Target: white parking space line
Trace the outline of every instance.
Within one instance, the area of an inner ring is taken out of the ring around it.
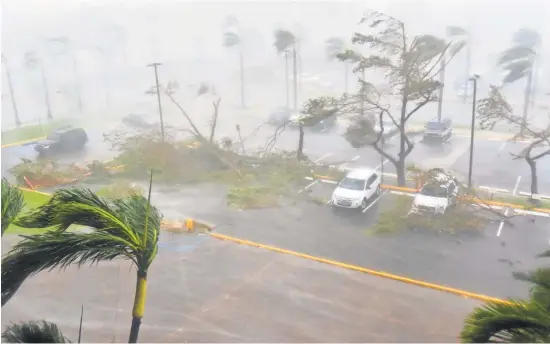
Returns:
[[[308,189],[319,182],[319,180],[314,180],[313,182],[309,184],[305,187],[297,192],[299,193],[299,194]]]
[[[514,187],[512,195],[513,193],[514,197],[517,193],[520,181],[521,181],[521,176],[518,176],[516,183]]]
[[[415,193],[411,193],[398,191],[391,190],[390,193],[392,194],[399,195],[403,195],[413,197],[417,196],[416,195]]]
[[[481,186],[477,189],[485,190],[491,192],[509,193],[511,192],[507,189],[496,188],[485,186]]]
[[[497,237],[500,236],[504,225],[504,220],[501,220],[501,221],[498,228],[497,233]],[[504,216],[508,216],[509,209],[506,209],[504,213]]]
[[[389,160],[387,159],[385,159],[382,163],[377,166],[376,169],[377,170],[381,169],[381,167],[385,165]]]
[[[538,212],[526,210],[514,209],[514,212],[519,215],[531,215],[543,217],[549,217],[550,219],[550,214]]]
[[[507,145],[508,141],[505,141],[500,147],[498,151],[498,154],[496,155],[500,155],[500,154],[505,147]]]
[[[331,152],[327,153],[319,158],[313,161],[316,163],[320,162],[320,161],[325,159],[332,155],[332,153]]]
[[[388,192],[384,192],[380,194],[379,197],[372,201],[371,204],[366,207],[362,212],[363,213],[365,213],[367,211],[381,199],[383,195],[384,195]]]
[[[550,199],[550,195],[537,194],[533,194],[532,197],[535,199]],[[525,192],[519,192],[519,195],[531,197],[531,193]]]

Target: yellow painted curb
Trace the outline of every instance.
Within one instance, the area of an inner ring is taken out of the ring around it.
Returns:
[[[1,148],[7,148],[15,146],[19,146],[24,144],[26,143],[33,142],[46,139],[48,137],[44,136],[43,137],[39,137],[32,139],[30,139],[13,143],[2,145]]]
[[[493,302],[503,304],[510,304],[510,302],[502,299],[474,293],[431,283],[391,274],[389,273],[373,270],[362,267],[326,259],[276,247],[262,244],[217,233],[211,233],[210,236],[220,240],[224,240],[253,247],[256,247],[276,252],[290,255],[322,263],[368,274],[414,285],[435,290],[449,293],[464,297],[475,299],[486,302]]]
[[[27,188],[22,187],[18,187],[19,189],[27,192],[31,192],[47,196],[52,196],[52,194],[46,193],[40,191],[34,190]]]

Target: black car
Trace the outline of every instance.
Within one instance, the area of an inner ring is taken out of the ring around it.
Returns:
[[[41,155],[71,152],[82,150],[88,141],[87,133],[82,128],[64,127],[57,130],[49,135],[45,140],[39,141],[36,143],[34,149]]]
[[[445,143],[450,141],[452,137],[452,120],[448,118],[444,118],[440,121],[436,120],[428,122],[425,126],[423,137],[422,141],[426,143]]]

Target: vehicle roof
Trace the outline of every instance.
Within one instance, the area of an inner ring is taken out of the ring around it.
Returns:
[[[357,168],[348,172],[348,173],[345,178],[362,179],[366,179],[376,172],[375,170],[368,168]]]

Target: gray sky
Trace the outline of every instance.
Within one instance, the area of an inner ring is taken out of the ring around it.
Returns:
[[[549,60],[550,36],[550,1],[546,0],[387,0],[361,1],[258,1],[236,2],[230,1],[202,2],[154,0],[2,0],[2,50],[8,60],[19,98],[32,97],[27,103],[39,104],[42,100],[40,79],[23,67],[23,57],[26,52],[32,50],[43,54],[52,86],[61,95],[74,89],[72,66],[69,57],[45,55],[45,38],[67,36],[78,46],[77,56],[79,72],[87,98],[97,97],[99,85],[104,84],[103,70],[108,69],[112,85],[121,93],[117,98],[135,97],[142,91],[127,91],[138,81],[150,77],[144,65],[152,61],[165,62],[164,72],[181,83],[196,83],[206,74],[220,82],[222,75],[234,75],[237,67],[235,56],[221,45],[222,28],[221,24],[226,16],[234,14],[255,41],[255,48],[247,54],[247,65],[259,66],[281,63],[272,46],[273,31],[279,27],[304,32],[304,68],[326,62],[323,43],[330,35],[350,38],[353,32],[364,30],[357,25],[364,10],[374,9],[386,12],[404,21],[412,34],[427,33],[443,35],[446,25],[462,26],[473,32],[473,69],[480,73],[495,73],[496,55],[510,44],[511,35],[518,29],[524,27],[536,30],[542,34],[545,60]],[[106,55],[98,54],[97,46],[107,51]],[[20,110],[32,116],[33,109]],[[550,78],[550,71],[546,67],[545,78]],[[4,77],[2,93],[6,93]],[[3,102],[2,110],[10,109]],[[123,62],[125,50],[127,63]]]

